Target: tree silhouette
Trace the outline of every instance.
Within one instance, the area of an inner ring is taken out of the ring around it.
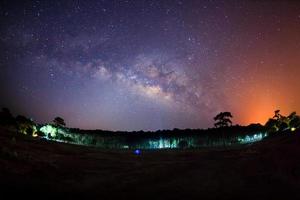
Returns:
[[[54,125],[58,127],[62,127],[66,126],[64,119],[60,117],[56,117],[53,121],[53,123],[56,124]]]
[[[295,113],[297,112],[293,112],[289,115],[287,117],[280,114],[280,110],[277,110],[273,113],[275,113],[273,117],[269,119],[265,126],[266,126],[269,132],[271,132],[284,131],[289,129],[294,130],[300,128],[300,117]]]
[[[14,118],[11,113],[9,109],[7,108],[2,108],[2,111],[0,113],[0,124],[5,125],[10,125],[14,124],[14,120],[15,122]]]
[[[280,114],[280,110],[276,110],[275,109],[273,118],[269,120],[270,122],[269,121],[268,125],[272,125],[272,119],[276,121],[273,121],[273,126],[275,127],[271,129],[273,130],[280,131],[282,131],[288,128],[288,123],[289,121],[287,117]]]
[[[297,117],[297,113],[295,112],[293,112],[287,117],[289,120],[290,121]]]
[[[293,130],[300,129],[300,116],[296,115],[295,117],[291,119],[290,124],[289,124],[291,129]]]
[[[277,120],[273,118],[268,118],[270,119],[266,122],[265,126],[269,132],[275,132],[279,130],[279,126],[278,122],[279,124],[278,120]]]
[[[24,134],[33,135],[35,133],[36,129],[35,124],[32,120],[25,117],[26,116],[18,115],[16,118],[17,127],[18,131]]]
[[[276,110],[275,112],[274,110],[274,114],[273,119],[279,120],[284,116],[280,114],[280,110]]]
[[[288,118],[289,126],[290,129],[291,127],[291,130],[295,130],[300,128],[300,116],[298,116],[296,112],[292,112],[287,118]]]
[[[214,120],[217,122],[214,124],[216,128],[227,127],[232,125],[232,122],[230,118],[233,118],[232,114],[229,112],[222,112],[220,113],[214,117]]]

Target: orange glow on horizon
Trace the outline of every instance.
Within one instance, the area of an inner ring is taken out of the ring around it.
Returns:
[[[263,125],[266,123],[269,118],[273,117],[274,111],[277,109],[274,102],[269,101],[265,98],[258,98],[257,100],[253,100],[248,102],[243,109],[240,114],[241,117],[236,119],[239,120],[241,124],[246,125],[253,123],[259,123]]]
[[[240,89],[244,94],[240,95],[233,94],[232,107],[233,105],[234,122],[241,125],[248,125],[252,123],[259,123],[263,125],[268,121],[268,119],[274,117],[274,110],[280,110],[282,115],[287,115],[296,110],[291,103],[288,97],[291,96],[289,93],[278,86],[265,83],[263,80],[257,80],[262,84],[253,85],[249,85],[245,87]]]

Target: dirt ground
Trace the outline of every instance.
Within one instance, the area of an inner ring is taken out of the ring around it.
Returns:
[[[179,150],[142,150],[141,155],[135,155],[132,150],[106,150],[88,147],[57,143],[28,137],[1,129],[0,130],[0,142],[1,146],[0,159],[0,194],[10,197],[23,196],[21,197],[50,198],[62,197],[69,199],[87,198],[108,199],[228,199],[300,199],[300,132],[287,135],[279,135],[251,145],[246,145],[233,149],[201,149]]]

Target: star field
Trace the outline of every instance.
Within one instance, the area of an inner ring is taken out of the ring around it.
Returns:
[[[276,109],[281,109],[285,113],[296,111],[300,112],[300,87],[298,83],[300,72],[300,4],[296,1],[154,1],[116,1],[28,1],[24,2],[2,1],[0,8],[1,23],[0,38],[1,66],[0,82],[1,106],[9,107],[13,112],[27,115],[42,123],[51,121],[57,115],[63,117],[69,126],[90,129],[133,130],[149,130],[183,128],[205,128],[213,126],[213,117],[220,111],[232,111],[235,123],[244,124],[259,122],[264,124]]]

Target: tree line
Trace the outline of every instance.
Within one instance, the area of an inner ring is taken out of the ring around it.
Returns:
[[[35,137],[38,136],[43,136],[43,132],[42,134],[38,129],[37,131],[37,125],[33,120],[22,115],[18,115],[15,117],[13,116],[8,108],[2,108],[2,110],[0,113],[0,125],[5,126],[11,129],[16,129],[18,133],[19,132],[26,135],[30,135]],[[53,121],[52,120],[52,125],[57,128],[66,126],[66,124],[63,118],[59,117],[55,117]]]
[[[44,134],[37,130],[38,125],[33,120],[21,115],[15,117],[11,114],[10,110],[6,108],[2,108],[2,110],[0,113],[0,125],[12,128],[13,129],[17,129],[17,131],[26,135],[39,136],[44,136]],[[280,113],[280,110],[276,110],[274,113],[274,116],[269,119],[263,127],[269,132],[275,132],[288,130],[295,131],[296,129],[300,129],[300,116],[293,112],[289,115],[285,116]],[[214,125],[216,129],[223,134],[222,130],[232,126],[232,121],[233,115],[228,111],[226,112],[221,112],[213,118],[215,122]],[[175,129],[171,130],[159,130],[155,132],[160,133],[176,134],[180,133],[189,133],[200,132],[200,130],[196,130],[186,129],[184,130]],[[65,120],[61,117],[55,117],[50,125],[57,129],[61,128],[65,128],[66,126]],[[141,131],[137,132],[135,131],[130,133],[134,134],[135,133],[150,133],[148,132]],[[82,131],[79,129],[69,129],[78,132]],[[258,125],[252,125],[254,129],[258,127]],[[101,131],[107,133],[112,133],[112,131]],[[92,131],[83,131],[86,132],[95,133]],[[94,131],[99,132],[99,129]],[[124,133],[129,133],[129,132],[121,132]]]

